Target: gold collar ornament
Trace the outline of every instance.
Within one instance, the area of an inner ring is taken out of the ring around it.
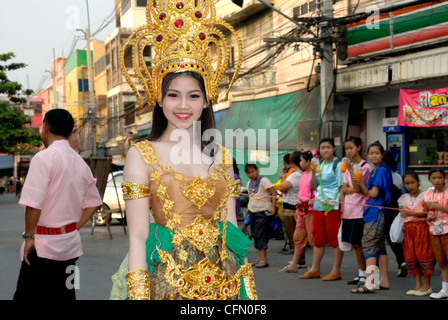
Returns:
[[[212,0],[156,0],[148,2],[146,9],[146,23],[131,34],[121,49],[120,58],[120,64],[126,80],[129,84],[137,97],[137,103],[139,107],[143,106],[142,97],[131,76],[136,76],[145,93],[145,98],[149,107],[156,106],[156,100],[160,103],[162,99],[161,89],[163,78],[169,73],[185,71],[192,71],[201,75],[204,80],[207,99],[212,103],[217,103],[219,94],[218,89],[229,65],[231,43],[223,32],[227,31],[235,37],[238,50],[238,58],[235,64],[235,69],[225,94],[225,100],[227,100],[229,91],[235,80],[242,63],[242,43],[232,26],[225,22],[216,18],[216,9]],[[132,49],[132,67],[135,73],[134,75],[130,74],[125,64],[125,56],[129,45]],[[143,53],[146,46],[152,46],[153,54],[151,58],[151,67],[147,66]],[[211,56],[211,46],[216,46],[217,56]]]

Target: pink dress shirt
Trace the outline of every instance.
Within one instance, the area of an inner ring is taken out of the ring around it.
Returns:
[[[29,206],[41,210],[41,214],[37,225],[47,227],[55,228],[78,222],[82,214],[82,209],[102,205],[102,200],[96,186],[96,180],[87,164],[70,146],[68,140],[55,140],[48,148],[37,153],[32,159],[29,170],[21,194],[19,204],[23,207]],[[35,244],[36,252],[39,257],[61,261],[76,258],[83,254],[79,232],[77,230],[69,233],[58,235],[35,235]],[[23,260],[23,251],[24,245],[21,247],[21,257]]]

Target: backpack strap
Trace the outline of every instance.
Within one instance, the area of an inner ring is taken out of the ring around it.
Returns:
[[[341,163],[341,159],[340,159],[336,157],[335,158],[335,159],[333,163],[333,172],[334,170],[335,172],[338,165],[340,161]],[[322,166],[322,164],[323,164],[325,160],[323,160],[320,162],[320,166]]]

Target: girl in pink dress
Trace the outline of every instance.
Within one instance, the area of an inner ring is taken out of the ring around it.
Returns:
[[[301,153],[300,161],[300,167],[303,171],[300,180],[298,196],[300,201],[296,206],[297,209],[295,217],[296,223],[293,238],[294,236],[294,242],[295,248],[293,258],[288,265],[278,272],[295,273],[298,271],[298,264],[305,252],[306,246],[309,243],[312,248],[313,246],[312,228],[313,222],[312,209],[312,205],[309,205],[309,200],[314,198],[314,192],[311,188],[310,182],[312,173],[310,167],[311,159],[313,158],[313,154],[309,151]]]
[[[404,249],[404,256],[409,274],[414,276],[415,284],[415,288],[407,291],[406,295],[421,296],[427,296],[432,293],[430,281],[432,273],[434,272],[435,262],[434,252],[432,247],[428,224],[426,220],[427,213],[424,210],[424,192],[419,189],[420,183],[419,178],[417,173],[413,171],[407,171],[403,176],[403,180],[407,193],[403,194],[398,200],[401,216],[404,220],[405,224],[405,235],[403,243]],[[421,278],[422,274],[424,278],[424,283],[422,286]]]
[[[429,181],[433,184],[434,188],[430,188],[425,192],[424,199],[424,208],[428,213],[427,220],[430,224],[429,230],[434,253],[438,264],[441,270],[442,280],[442,289],[437,293],[432,293],[429,298],[438,299],[443,299],[448,298],[448,191],[445,185],[445,173],[443,169],[439,168],[431,168],[428,175]]]

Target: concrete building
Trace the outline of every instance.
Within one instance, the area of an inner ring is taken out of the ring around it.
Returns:
[[[397,117],[400,89],[407,88],[425,89],[447,87],[447,14],[448,2],[400,1],[342,0],[334,3],[331,11],[332,19],[323,16],[323,0],[269,0],[279,11],[298,22],[299,26],[256,0],[245,0],[242,8],[227,0],[215,1],[218,17],[232,25],[243,42],[244,47],[243,66],[226,102],[221,99],[213,107],[218,128],[224,133],[226,129],[256,130],[278,129],[277,145],[269,151],[255,145],[230,148],[241,167],[247,161],[256,161],[263,166],[261,159],[277,161],[280,170],[282,156],[297,149],[302,150],[316,147],[323,135],[335,138],[338,156],[342,156],[342,145],[346,137],[352,135],[360,136],[366,144],[378,140],[389,148],[388,135],[381,124],[388,119]],[[108,138],[105,144],[105,154],[113,155],[122,160],[131,142],[145,136],[151,128],[151,109],[135,110],[135,96],[125,81],[118,62],[121,46],[134,29],[146,22],[144,16],[146,1],[116,1],[116,28],[106,40],[107,90],[107,118]],[[324,85],[331,93],[330,99],[321,104],[322,73],[321,32],[328,20],[332,22],[331,28],[333,81]],[[400,163],[408,167],[417,155],[406,142],[402,141]],[[448,141],[440,128],[433,131],[429,129],[411,131],[430,137],[437,137],[441,141]],[[322,117],[329,101],[334,103],[332,121],[323,124]],[[231,76],[238,53],[234,42],[231,49],[231,61],[227,76],[227,84]],[[432,147],[441,152],[448,150],[446,143]],[[149,66],[152,58],[149,47],[145,54]],[[403,129],[402,138],[410,134],[409,129]]]
[[[85,50],[76,49],[67,60],[66,67],[66,108],[72,115],[75,120],[75,125],[80,126],[83,122],[83,118],[85,118],[85,107],[89,101],[89,90],[87,62],[87,56]]]
[[[347,97],[350,102],[350,116],[346,135],[362,135],[368,143],[378,140],[388,149],[392,151],[398,164],[397,172],[402,173],[410,168],[419,173],[422,181],[422,188],[430,187],[427,178],[428,169],[435,166],[448,170],[448,157],[444,153],[448,148],[448,138],[446,128],[448,124],[448,106],[446,99],[448,92],[448,1],[412,1],[405,3],[401,1],[361,1],[355,11],[360,17],[346,24],[347,49],[339,63],[336,85],[337,95]],[[410,90],[416,94],[415,105],[403,103],[400,97],[409,94],[403,89]],[[442,102],[435,105],[425,104],[424,98],[429,99],[435,97]],[[376,5],[372,11],[367,10],[367,5]],[[411,119],[403,120],[408,110]],[[439,94],[434,95],[434,90],[439,90]],[[369,12],[367,17],[361,14]]]
[[[65,67],[66,75],[66,109],[71,112],[75,120],[75,133],[72,138],[72,145],[78,145],[74,148],[80,150],[85,157],[89,156],[92,152],[93,144],[93,138],[96,138],[97,143],[105,143],[105,115],[107,107],[106,102],[106,93],[107,95],[106,82],[105,44],[94,39],[91,39],[91,49],[93,72],[94,97],[97,110],[97,118],[92,114],[93,110],[89,111],[90,107],[89,73],[87,59],[87,51],[76,49],[67,60]],[[96,121],[96,132],[94,136],[91,132],[92,126],[92,121]]]
[[[131,141],[144,136],[148,133],[151,126],[151,110],[144,108],[138,111],[135,105],[136,101],[135,95],[125,80],[120,67],[119,59],[121,47],[134,30],[145,23],[145,10],[147,1],[133,0],[125,1],[115,0],[116,16],[116,27],[105,40],[106,52],[107,92],[107,129],[108,127],[107,141],[104,145],[106,155],[113,156],[113,162],[119,164],[123,164],[126,153],[130,145]],[[145,53],[149,63],[150,59],[150,53],[149,47]]]

